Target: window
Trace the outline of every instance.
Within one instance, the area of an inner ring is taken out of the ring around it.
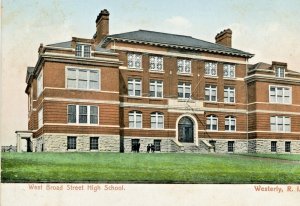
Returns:
[[[234,152],[234,141],[228,141],[228,152]]]
[[[192,84],[188,83],[179,82],[178,85],[178,98],[180,98],[187,99],[191,97],[191,85]]]
[[[207,130],[216,131],[218,130],[218,118],[214,115],[209,115],[208,117],[207,115],[206,124],[206,128]]]
[[[291,152],[291,142],[285,142],[285,152]]]
[[[67,139],[67,147],[68,151],[70,149],[76,149],[76,137],[72,136],[68,136]]]
[[[280,78],[284,78],[285,76],[285,69],[282,67],[276,67],[275,70],[275,76]]]
[[[235,65],[229,64],[224,64],[223,68],[224,72],[224,75],[222,76],[229,78],[234,78],[235,76]]]
[[[42,93],[43,89],[43,72],[41,71],[37,79],[37,96],[38,96]]]
[[[178,73],[189,74],[191,73],[191,60],[181,59],[179,60],[177,60],[177,69]]]
[[[164,116],[163,114],[158,112],[153,112],[155,113],[151,113],[151,128],[158,129],[163,129],[164,127]]]
[[[154,140],[154,145],[155,151],[161,151],[161,140]]]
[[[216,102],[217,100],[217,87],[214,85],[206,85],[205,88],[205,100],[208,101],[212,101]]]
[[[98,124],[98,107],[96,106],[75,105],[74,105],[68,105],[68,123],[87,124]]]
[[[269,102],[272,103],[290,104],[291,102],[291,88],[285,87],[270,86],[269,91]]]
[[[87,106],[79,106],[79,123],[87,123],[88,119]]]
[[[138,111],[131,111],[129,114],[129,128],[142,128],[142,113]]]
[[[163,97],[163,82],[159,80],[150,80],[150,97],[154,97],[161,98]]]
[[[135,69],[141,69],[142,61],[142,55],[140,54],[129,53],[127,57],[128,57],[128,68]]]
[[[150,56],[150,70],[153,71],[163,71],[163,57],[155,56]]]
[[[275,141],[271,141],[271,152],[276,152],[277,150],[277,142]]]
[[[90,150],[98,150],[99,144],[98,146],[99,142],[98,144],[99,140],[99,137],[90,137]]]
[[[141,96],[141,80],[139,79],[135,79],[129,78],[128,81],[128,95],[131,96]]]
[[[139,152],[140,147],[140,143],[138,142],[141,140],[137,139],[132,139],[131,142],[132,151],[135,152]]]
[[[217,63],[215,62],[205,62],[205,75],[213,76],[217,76]]]
[[[99,90],[99,71],[97,70],[92,70],[73,68],[68,68],[67,71],[67,88],[81,89],[88,90]]]
[[[75,56],[80,57],[90,57],[91,51],[91,47],[90,45],[82,44],[78,44],[76,45]]]
[[[76,105],[68,105],[68,123],[76,123]]]
[[[229,116],[225,117],[225,131],[236,131],[236,118],[232,116]]]
[[[234,103],[235,101],[235,88],[233,87],[225,86],[224,89],[224,102],[227,103]]]
[[[290,132],[291,130],[291,121],[290,117],[280,116],[273,116],[271,117],[270,118],[271,131],[273,132]]]
[[[38,113],[38,129],[42,127],[43,125],[43,108],[41,108]]]

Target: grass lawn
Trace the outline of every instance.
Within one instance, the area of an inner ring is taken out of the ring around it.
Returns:
[[[300,161],[300,155],[286,154],[244,154],[242,155],[257,157],[267,158],[276,159],[289,160],[296,161]]]
[[[245,155],[196,154],[178,153],[157,153],[153,154],[131,153],[126,154],[122,153],[2,153],[1,164],[2,162],[2,182],[62,182],[66,183],[75,182],[88,182],[140,183],[230,183],[274,183],[279,184],[300,183],[300,161],[295,161],[265,158]],[[290,155],[291,159],[296,160],[300,160],[298,155]]]

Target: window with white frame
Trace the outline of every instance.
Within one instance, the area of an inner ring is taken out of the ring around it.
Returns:
[[[187,99],[191,97],[191,84],[189,83],[179,82],[178,85],[178,98],[185,99]]]
[[[226,116],[225,119],[225,131],[236,131],[236,118],[232,116]]]
[[[74,68],[68,68],[67,71],[67,88],[74,89],[93,90],[99,90],[99,71],[97,70],[93,70]]]
[[[208,117],[207,115],[206,122],[206,128],[207,130],[216,131],[218,130],[218,120],[217,116],[213,115],[209,115]]]
[[[128,63],[128,68],[135,69],[141,69],[142,67],[142,55],[140,54],[132,53],[128,53],[127,57]]]
[[[128,81],[128,95],[131,96],[141,96],[142,87],[141,84],[141,79],[137,79],[129,78]]]
[[[205,75],[213,76],[217,76],[217,63],[215,62],[205,62]]]
[[[187,74],[191,74],[191,60],[184,59],[181,59],[177,60],[177,69],[178,73]]]
[[[272,103],[287,104],[291,104],[291,88],[287,87],[274,86],[270,86],[269,89],[269,102]]]
[[[43,108],[41,108],[38,113],[38,129],[42,127],[43,125]]]
[[[163,82],[160,80],[150,80],[150,97],[162,98],[163,96]]]
[[[285,68],[281,67],[276,67],[275,70],[275,76],[280,78],[284,78],[285,76]]]
[[[90,57],[91,55],[91,45],[83,44],[77,44],[76,47],[75,52],[75,56],[80,57]]]
[[[224,88],[224,102],[227,103],[234,103],[235,101],[235,89],[234,87],[226,86]]]
[[[38,76],[37,81],[37,96],[38,96],[42,93],[43,89],[43,73],[42,70]]]
[[[205,88],[205,100],[208,101],[216,102],[217,100],[217,86],[213,85],[206,85]]]
[[[150,59],[150,71],[163,71],[163,57],[157,56],[150,56],[149,61]]]
[[[129,112],[129,128],[142,128],[142,113],[139,111],[133,111]]]
[[[151,113],[151,128],[158,129],[163,129],[164,127],[164,117],[163,113],[157,112],[153,112],[155,113]]]
[[[98,124],[98,107],[96,106],[77,105],[76,105],[68,105],[68,123],[83,124]]]
[[[274,116],[270,117],[270,123],[271,131],[274,132],[290,132],[291,130],[291,121],[290,117],[282,116]]]
[[[223,67],[224,73],[224,77],[229,78],[234,78],[235,76],[235,65],[233,64],[224,64]]]

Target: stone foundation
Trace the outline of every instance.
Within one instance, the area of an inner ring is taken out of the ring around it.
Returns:
[[[104,135],[69,135],[49,134],[45,134],[37,138],[32,139],[33,152],[75,152],[73,151],[82,152],[87,152],[91,151],[96,152],[123,152],[127,153],[132,152],[132,139],[139,139],[140,147],[140,152],[143,153],[147,152],[147,144],[154,144],[154,140],[161,140],[161,152],[183,152],[206,153],[231,153],[233,152],[228,152],[228,141],[234,141],[234,148],[233,153],[278,153],[289,154],[289,153],[300,154],[300,140],[287,140],[265,139],[255,139],[247,141],[243,139],[203,139],[199,138],[198,145],[191,143],[182,143],[176,142],[174,138],[132,137],[124,137]],[[67,136],[76,136],[76,150],[67,150]],[[90,150],[90,137],[99,137],[98,150]],[[271,152],[271,144],[272,140],[277,142],[276,152]],[[291,152],[285,152],[285,142],[291,142]],[[212,140],[215,142],[215,147],[210,147],[207,143]],[[206,140],[206,143],[201,141]]]
[[[287,154],[291,153],[300,154],[300,141],[298,140],[287,140],[269,139],[256,139],[254,140],[249,140],[248,149],[249,149],[249,153],[276,153]],[[277,145],[276,152],[272,152],[271,149],[271,142],[273,141],[277,142]],[[291,145],[290,152],[285,152],[285,142],[291,142]]]
[[[118,136],[110,136],[92,135],[94,136],[86,135],[66,135],[48,134],[44,134],[36,139],[35,150],[35,151],[40,152],[44,151],[45,152],[67,152],[71,151],[84,152],[92,151],[99,152],[120,152],[120,137]],[[68,150],[67,147],[67,140],[68,136],[75,136],[76,138],[76,149]],[[90,150],[90,137],[99,137],[98,148],[98,150]]]

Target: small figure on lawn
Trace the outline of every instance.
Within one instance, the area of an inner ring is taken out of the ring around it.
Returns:
[[[154,144],[151,144],[151,150],[153,154],[155,150],[155,148]]]
[[[140,147],[140,143],[138,143],[137,146],[137,153],[139,153]]]
[[[149,143],[147,146],[147,153],[151,152],[150,151],[150,147],[151,147]]]

